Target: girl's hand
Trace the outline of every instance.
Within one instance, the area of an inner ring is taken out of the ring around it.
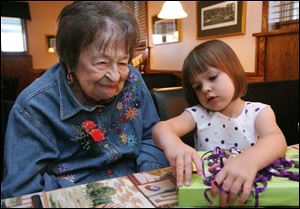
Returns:
[[[177,186],[182,186],[182,182],[185,173],[185,185],[190,185],[191,178],[193,165],[191,164],[194,162],[197,172],[197,174],[202,175],[201,159],[197,153],[197,151],[193,148],[180,141],[180,142],[174,144],[166,150],[165,149],[165,154],[167,158],[170,163],[172,169],[173,175],[176,179]]]
[[[222,189],[229,192],[220,192],[220,206],[224,207],[228,205],[233,205],[236,199],[239,192],[243,192],[241,196],[238,203],[240,205],[244,204],[248,198],[251,192],[256,174],[258,172],[256,164],[250,159],[244,158],[241,155],[236,157],[228,159],[224,162],[224,166],[216,176],[215,180],[218,185],[222,185]],[[212,184],[211,189],[211,193],[212,197],[215,197],[219,191],[218,187],[214,184]]]

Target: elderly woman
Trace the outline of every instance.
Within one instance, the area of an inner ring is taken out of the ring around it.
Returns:
[[[138,71],[128,64],[138,41],[138,26],[136,20],[129,10],[119,2],[76,2],[64,8],[58,18],[58,29],[56,37],[56,48],[61,62],[51,68],[21,93],[10,113],[6,134],[5,151],[5,176],[1,186],[2,197],[8,197],[43,191],[120,176],[142,171],[163,167],[168,165],[163,153],[155,146],[151,137],[151,131],[153,126],[159,119],[150,94],[145,85]]]

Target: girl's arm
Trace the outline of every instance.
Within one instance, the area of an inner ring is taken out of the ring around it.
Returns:
[[[227,160],[224,167],[216,176],[216,180],[219,185],[223,182],[222,188],[230,192],[229,196],[223,192],[221,193],[220,205],[232,205],[234,202],[237,194],[241,191],[243,192],[239,200],[239,204],[243,204],[247,200],[252,188],[255,177],[258,171],[264,168],[279,158],[284,156],[287,146],[285,138],[277,124],[274,112],[269,105],[259,113],[255,121],[255,127],[259,138],[254,146],[246,150],[238,156]],[[213,197],[219,191],[214,185],[212,191]]]
[[[166,121],[162,121],[156,124],[153,129],[152,134],[154,142],[163,150],[171,166],[173,174],[177,180],[177,186],[182,186],[183,173],[185,173],[185,184],[189,186],[192,172],[192,162],[194,162],[197,170],[197,174],[201,174],[201,160],[197,153],[195,149],[189,146],[181,141],[180,137],[192,131],[195,127],[195,122],[192,116],[188,111],[184,111],[182,114]]]

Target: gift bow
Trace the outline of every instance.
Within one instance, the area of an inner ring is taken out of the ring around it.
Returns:
[[[292,172],[286,170],[292,167],[299,168],[299,163],[295,161],[291,160],[286,157],[284,157],[275,161],[265,168],[258,172],[254,181],[255,207],[258,207],[259,203],[259,193],[265,191],[267,187],[267,183],[271,178],[273,176],[282,177],[286,177],[293,181],[299,181],[299,172]],[[224,160],[237,155],[241,153],[241,152],[237,147],[233,147],[228,150],[224,150],[219,147],[216,147],[215,150],[204,153],[201,158],[202,160],[202,168],[204,180],[204,184],[208,186],[215,184],[219,190],[219,192],[224,192],[228,193],[230,192],[222,188],[222,182],[220,185],[215,181],[215,177],[218,172],[224,167]],[[212,172],[210,176],[206,174],[204,166],[205,165],[205,161],[207,161],[209,167],[216,163],[220,163]],[[209,189],[207,189],[204,194],[207,201],[211,204],[213,204],[208,195]]]

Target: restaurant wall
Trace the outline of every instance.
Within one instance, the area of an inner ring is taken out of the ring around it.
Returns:
[[[183,62],[189,51],[199,44],[207,40],[197,40],[196,37],[197,26],[196,19],[196,1],[181,1],[182,4],[186,12],[188,13],[188,17],[181,20],[181,42],[154,46],[152,43],[152,32],[151,17],[159,12],[164,1],[148,1],[148,24],[150,52],[150,70],[163,70],[180,71],[182,67]],[[63,7],[71,3],[73,1],[29,1],[30,9],[32,20],[27,21],[28,45],[29,52],[32,56],[32,64],[34,70],[46,69],[58,62],[57,55],[48,53],[47,50],[46,35],[54,35],[56,31],[56,20],[58,15]],[[255,48],[256,44],[255,39],[252,35],[254,33],[261,32],[262,1],[247,1],[246,22],[246,33],[242,35],[224,37],[218,38],[221,40],[229,44],[237,54],[246,72],[255,72]]]
[[[30,10],[31,16],[31,20],[27,21],[27,26],[28,44],[29,54],[32,55],[32,59],[33,69],[36,70],[46,69],[58,62],[58,58],[56,54],[51,54],[47,52],[47,46],[46,35],[55,35],[56,31],[56,23],[57,17],[62,9],[64,7],[73,1],[29,1]]]
[[[183,62],[188,53],[196,46],[201,43],[208,40],[197,40],[196,37],[197,30],[196,13],[196,1],[181,1],[182,4],[185,10],[188,14],[188,17],[181,20],[181,42],[161,45],[152,45],[152,32],[151,17],[158,14],[164,1],[148,1],[148,25],[150,52],[150,70],[164,70],[181,71]],[[218,38],[231,46],[239,58],[246,72],[255,72],[255,62],[256,40],[252,35],[254,33],[261,32],[262,12],[262,1],[247,1],[246,10],[246,31],[244,35],[231,36]]]

